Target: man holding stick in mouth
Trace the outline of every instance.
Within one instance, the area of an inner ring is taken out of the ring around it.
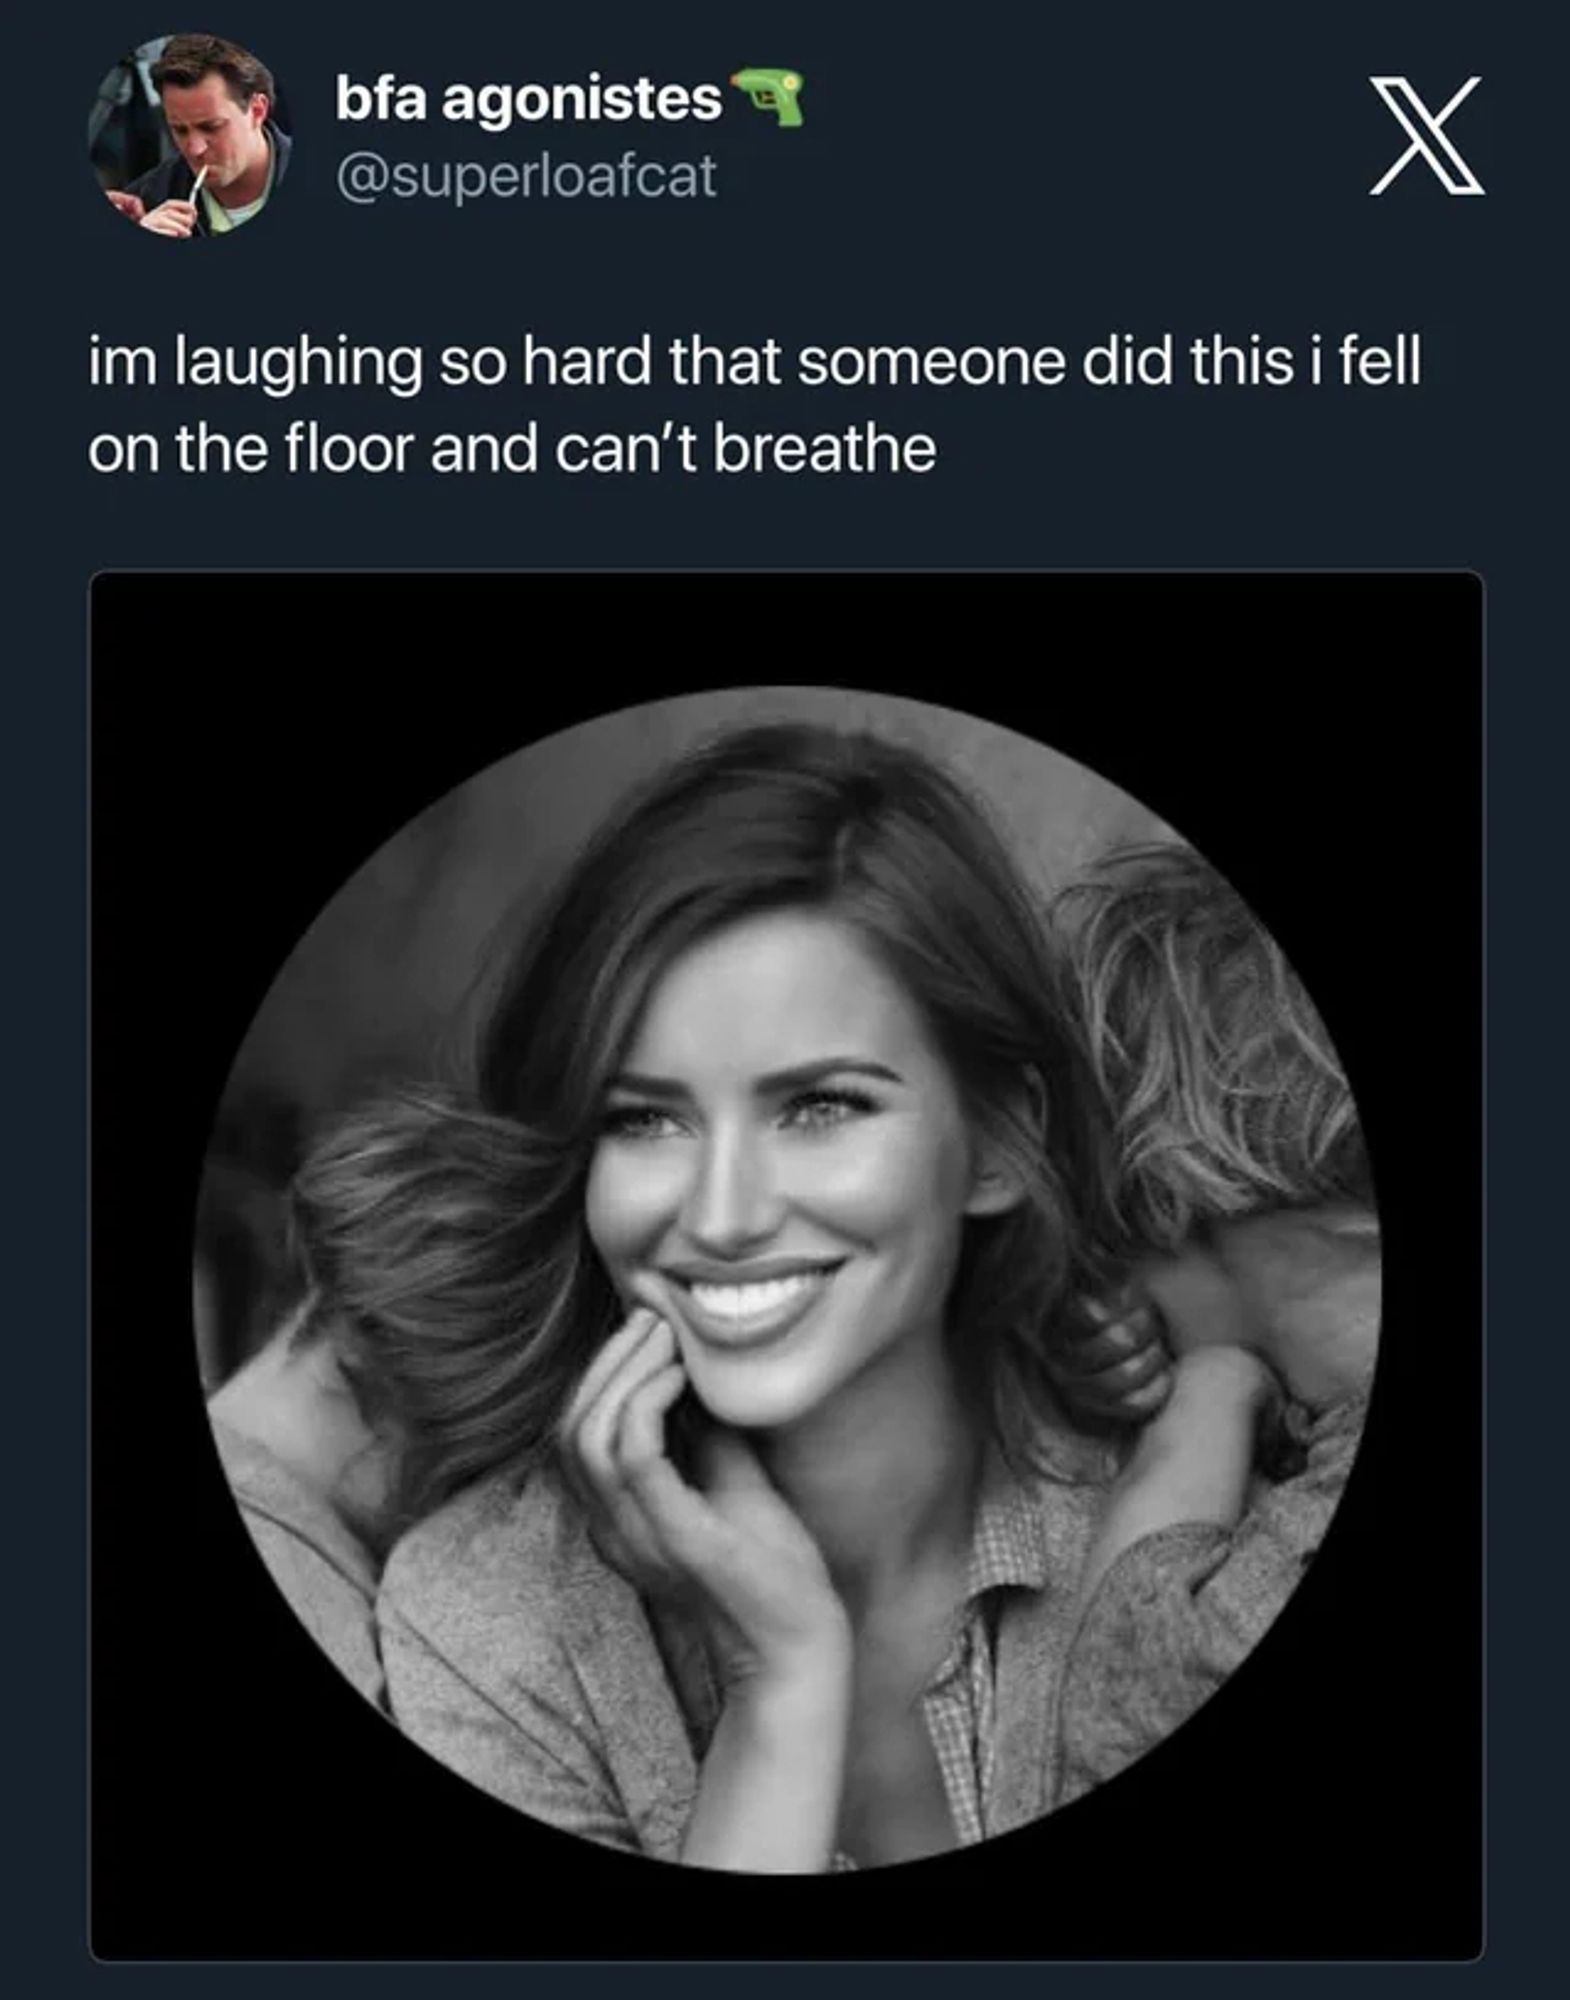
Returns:
[[[271,119],[274,83],[265,65],[236,44],[209,35],[175,35],[150,70],[178,154],[107,197],[132,220],[153,232],[176,238],[225,233],[251,220],[264,206],[286,170],[291,142]]]

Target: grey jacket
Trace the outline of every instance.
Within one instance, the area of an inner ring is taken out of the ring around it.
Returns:
[[[386,1567],[377,1614],[393,1717],[412,1738],[473,1784],[549,1824],[599,1842],[668,1860],[677,1858],[720,1702],[694,1637],[650,1607],[595,1551],[581,1512],[553,1475],[539,1474],[520,1491],[496,1480],[467,1491],[401,1541]],[[1042,1590],[1006,1592],[997,1626],[993,1789],[984,1830],[990,1838],[1037,1818],[1121,1769],[1193,1712],[1250,1649],[1290,1595],[1337,1502],[1359,1435],[1361,1406],[1349,1406],[1317,1426],[1303,1477],[1259,1490],[1240,1528],[1180,1527],[1146,1538],[1113,1564],[1088,1606],[1080,1605],[1079,1578],[1103,1500],[1100,1484],[1042,1484],[1041,1521],[1050,1574]]]

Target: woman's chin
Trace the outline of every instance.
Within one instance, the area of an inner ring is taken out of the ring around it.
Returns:
[[[720,1424],[742,1431],[774,1430],[798,1421],[805,1412],[802,1384],[785,1379],[783,1371],[753,1364],[738,1365],[738,1357],[715,1357],[687,1333],[678,1330],[678,1344],[692,1392],[708,1414]]]

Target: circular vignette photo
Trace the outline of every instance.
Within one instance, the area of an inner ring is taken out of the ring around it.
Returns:
[[[89,160],[106,200],[129,222],[153,236],[176,240],[227,235],[257,219],[271,204],[286,177],[291,155],[290,117],[272,73],[261,59],[233,41],[209,33],[159,36],[128,49],[103,76],[88,121]]]
[[[238,1055],[214,1130],[197,1212],[197,1348],[216,1449],[250,1534],[283,1596],[350,1681],[431,1757],[543,1824],[663,1861],[757,1874],[872,1869],[967,1847],[1055,1812],[1133,1764],[1198,1710],[1269,1629],[1328,1527],[1357,1449],[1379,1336],[1380,1238],[1356,1109],[1327,1032],[1278,947],[1222,876],[1140,803],[1057,752],[979,719],[914,701],[826,689],[758,688],[655,702],[561,732],[476,775],[382,846],[323,911],[280,972]]]

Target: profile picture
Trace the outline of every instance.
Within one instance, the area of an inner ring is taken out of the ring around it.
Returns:
[[[272,73],[256,55],[221,36],[193,33],[158,37],[130,49],[104,76],[88,121],[89,158],[105,197],[127,221],[151,234],[173,240],[227,235],[254,222],[271,206],[287,175],[292,144],[287,113]]]
[[[954,709],[834,688],[739,688],[642,704],[560,732],[473,776],[368,857],[283,965],[237,1056],[205,1169],[194,1248],[197,1351],[213,1444],[254,1546],[293,1612],[387,1724],[479,1791],[557,1832],[660,1862],[750,1874],[854,1873],[943,1856],[1028,1826],[1118,1779],[1216,1697],[1283,1610],[1335,1513],[1362,1435],[1380,1323],[1380,1229],[1357,1107],[1329,1031],[1273,935],[1215,865],[1137,799],[1052,748]]]

